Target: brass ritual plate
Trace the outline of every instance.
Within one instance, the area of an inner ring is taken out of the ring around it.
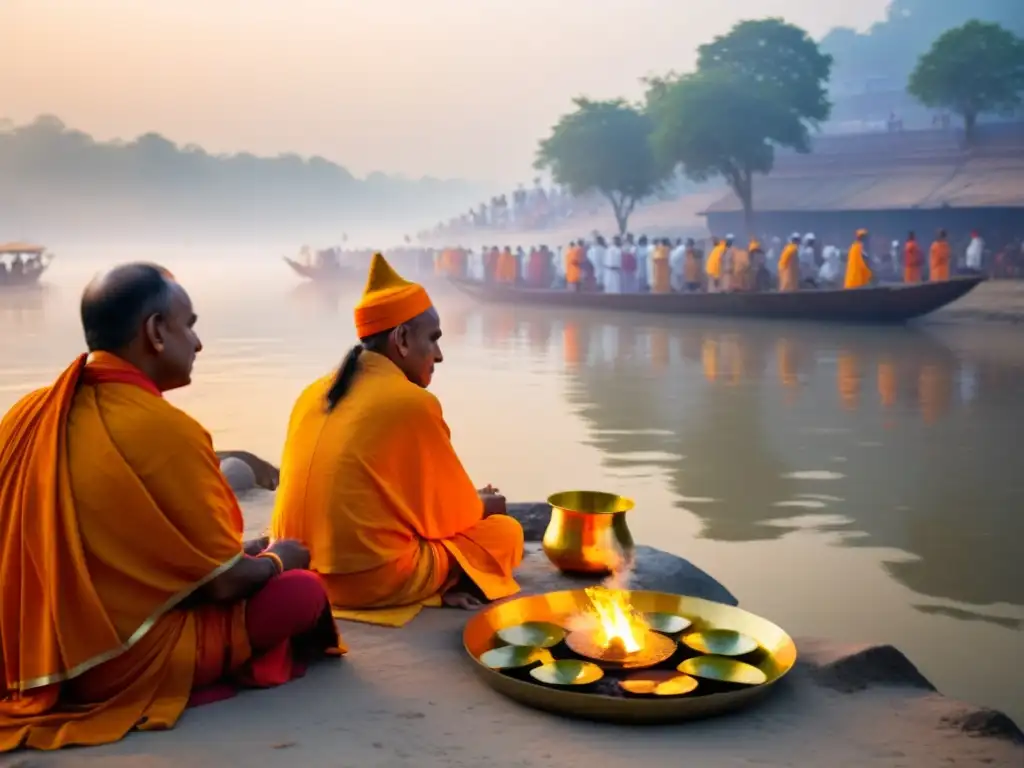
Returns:
[[[712,629],[729,629],[754,639],[758,649],[742,661],[722,656],[696,656],[680,663],[677,670],[649,669],[640,673],[598,661],[605,675],[592,686],[539,683],[535,675],[545,664],[529,671],[493,669],[480,657],[504,643],[496,634],[506,628],[539,621],[567,627],[571,618],[589,607],[589,600],[582,589],[517,598],[490,606],[467,621],[462,640],[475,672],[489,686],[519,703],[567,716],[622,723],[675,722],[717,715],[751,704],[770,691],[774,684],[784,677],[795,664],[798,652],[790,636],[774,623],[739,608],[696,598],[656,592],[632,591],[629,599],[637,612],[679,615],[692,621],[692,632],[706,632]],[[671,692],[674,685],[678,691],[691,684],[683,681],[667,686],[664,693],[629,695],[620,683],[633,675],[668,671],[666,681],[687,676],[698,679],[694,690],[684,694]],[[542,650],[558,662],[564,654],[573,655],[561,644]],[[723,662],[729,666],[733,673],[715,676]]]

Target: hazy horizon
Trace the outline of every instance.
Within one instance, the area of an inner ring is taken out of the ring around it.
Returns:
[[[583,0],[564,0],[555,7],[533,0],[488,5],[482,12],[473,0],[378,0],[372,3],[342,3],[329,0],[225,0],[214,9],[195,0],[140,6],[128,0],[7,0],[0,9],[0,25],[14,42],[15,66],[0,68],[0,93],[5,94],[2,117],[21,124],[48,113],[100,140],[131,139],[153,130],[180,145],[197,144],[212,152],[320,155],[361,176],[377,171],[412,178],[428,176],[505,184],[529,181],[536,143],[578,95],[638,97],[640,76],[691,67],[697,47],[741,19],[778,15],[805,28],[818,39],[836,25],[864,29],[883,18],[890,0],[826,7],[814,0],[721,0],[710,8],[685,10],[671,0],[607,0],[598,7]]]

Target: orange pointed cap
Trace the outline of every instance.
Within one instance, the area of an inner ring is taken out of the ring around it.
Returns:
[[[363,339],[393,328],[412,319],[431,308],[432,303],[425,289],[420,285],[406,280],[397,274],[381,253],[374,253],[363,295],[354,310],[354,319],[358,338]]]

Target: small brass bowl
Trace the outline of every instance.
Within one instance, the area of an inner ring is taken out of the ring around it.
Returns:
[[[757,650],[758,644],[754,638],[733,630],[719,629],[710,629],[699,632],[693,632],[682,637],[682,641],[686,646],[699,653],[723,656],[742,656]]]
[[[480,661],[489,668],[497,670],[510,669],[517,669],[530,666],[537,663],[546,664],[552,661],[550,653],[544,649],[532,647],[509,645],[498,647],[486,652],[480,656]]]
[[[561,642],[566,636],[565,629],[549,622],[528,622],[523,624],[507,627],[498,631],[496,636],[502,641],[513,646],[521,646],[537,648],[550,648]]]
[[[657,670],[635,673],[619,681],[620,688],[628,693],[636,695],[667,696],[676,696],[683,695],[693,692],[698,686],[698,681],[692,677],[673,670]]]
[[[543,684],[557,686],[573,686],[590,684],[599,681],[604,675],[603,670],[595,664],[583,661],[563,659],[542,666],[530,671],[530,676]]]
[[[653,631],[668,635],[677,634],[689,628],[692,624],[691,620],[681,615],[669,613],[650,612],[643,615],[645,620]]]
[[[543,550],[550,561],[562,572],[570,574],[608,574],[625,559],[631,559],[634,549],[634,543],[624,515],[635,507],[633,499],[608,493],[593,491],[567,491],[554,494],[547,499],[552,508],[551,517],[542,541]]]
[[[768,679],[765,672],[758,668],[725,656],[706,655],[694,657],[686,660],[679,664],[677,668],[679,672],[695,677],[738,685],[753,686],[763,685]]]

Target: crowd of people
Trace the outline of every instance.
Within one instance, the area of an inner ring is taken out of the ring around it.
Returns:
[[[567,191],[557,186],[544,187],[538,178],[530,189],[521,185],[510,194],[495,195],[490,200],[444,222],[439,222],[433,229],[418,233],[418,238],[422,241],[464,235],[475,232],[512,230],[525,231],[539,230],[549,227],[581,210],[596,210],[600,208],[600,200],[593,196],[577,199]]]
[[[982,273],[1009,277],[1019,275],[1024,247],[1006,248],[993,255],[979,233],[974,232],[962,253],[955,255],[946,232],[940,229],[925,251],[914,232],[882,249],[875,249],[869,231],[858,230],[848,248],[823,243],[812,233],[793,233],[785,239],[773,237],[766,249],[756,237],[742,245],[732,234],[701,240],[625,236],[581,238],[554,250],[545,245],[528,248],[519,247],[447,248],[434,252],[434,270],[440,275],[540,289],[559,288],[615,293],[721,291],[792,291],[810,288],[855,288],[877,283],[940,281],[959,273]]]

